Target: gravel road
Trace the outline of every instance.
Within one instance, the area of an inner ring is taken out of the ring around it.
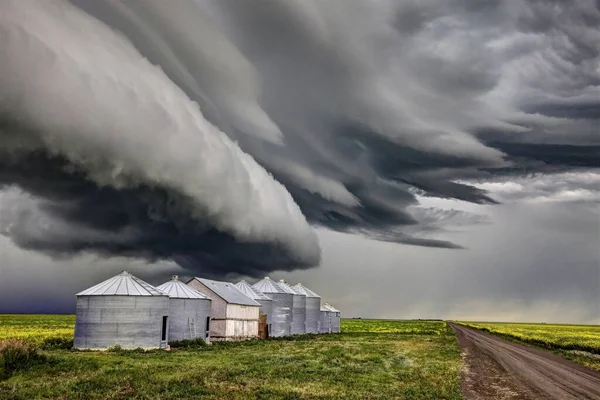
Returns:
[[[461,390],[464,397],[471,400],[492,400],[517,399],[528,400],[549,399],[571,400],[600,399],[600,373],[594,371],[548,352],[507,341],[458,324],[450,324],[456,333],[464,361],[462,375]]]

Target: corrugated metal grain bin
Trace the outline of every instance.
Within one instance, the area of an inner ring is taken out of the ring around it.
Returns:
[[[286,292],[266,276],[264,279],[252,285],[252,288],[261,293],[265,294],[271,298],[273,302],[271,320],[271,331],[270,336],[277,337],[287,336],[291,335],[292,314],[293,302],[293,294]]]
[[[210,341],[209,328],[210,324],[212,300],[207,296],[199,292],[180,281],[178,276],[174,275],[171,280],[156,288],[169,295],[169,342],[201,338],[208,343]]]
[[[293,296],[292,323],[291,334],[304,334],[306,331],[305,325],[306,323],[306,296],[303,294],[294,290],[294,289],[283,280],[280,280],[277,284],[284,290],[292,294]]]
[[[270,335],[271,329],[271,318],[273,306],[273,300],[269,296],[254,289],[250,284],[243,280],[235,284],[238,289],[248,297],[254,300],[260,304],[260,309],[262,313],[266,315],[267,319],[267,326],[268,332],[267,336]]]
[[[319,321],[321,305],[321,298],[318,294],[299,283],[292,288],[297,292],[306,295],[306,322],[305,326],[306,330],[306,333],[310,333],[315,334],[319,333]]]
[[[191,287],[210,297],[212,301],[210,334],[212,340],[233,341],[250,339],[258,337],[260,304],[245,295],[232,283],[212,280],[195,277],[187,283]]]
[[[105,349],[112,346],[118,345],[126,349],[140,348],[148,349],[166,347],[168,339],[169,298],[167,294],[123,270],[122,273],[77,294],[76,307],[76,319],[74,339],[74,348],[81,349]]]
[[[325,302],[325,306],[329,308],[331,317],[331,332],[334,333],[340,333],[341,331],[341,312],[330,304]]]
[[[319,324],[319,333],[323,334],[324,333],[331,333],[331,314],[332,314],[329,308],[324,304],[321,307],[320,311]]]

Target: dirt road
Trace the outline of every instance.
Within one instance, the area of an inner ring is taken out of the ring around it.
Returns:
[[[558,356],[547,352],[510,342],[460,325],[450,324],[455,331],[463,354],[464,366],[462,377],[461,390],[466,399],[486,400],[521,399],[526,400],[549,399],[571,400],[600,399],[600,373],[596,372]]]

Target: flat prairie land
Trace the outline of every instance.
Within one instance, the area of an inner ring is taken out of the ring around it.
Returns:
[[[236,343],[218,343],[208,346],[168,351],[130,351],[84,352],[40,346],[37,360],[0,377],[0,399],[181,399],[185,398],[226,399],[461,399],[459,381],[461,362],[459,350],[453,331],[442,321],[408,321],[342,320],[342,334],[304,335],[281,339],[258,340]],[[27,333],[52,330],[51,325],[56,324],[56,332],[63,338],[67,316],[33,316],[2,316],[0,330],[9,325],[14,337],[3,336],[5,341],[18,338],[40,343],[36,335]],[[51,336],[44,333],[42,342],[52,343]],[[71,315],[70,330],[74,320]],[[33,322],[29,326],[24,320]]]
[[[480,322],[464,322],[457,323],[512,340],[550,350],[558,354],[596,370],[600,371],[600,325],[585,325],[516,323]]]

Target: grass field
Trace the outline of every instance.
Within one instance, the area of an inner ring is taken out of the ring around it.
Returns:
[[[41,398],[64,399],[170,399],[191,398],[226,399],[460,399],[459,384],[460,357],[454,334],[442,321],[404,321],[342,320],[342,334],[294,337],[286,339],[217,344],[196,349],[142,352],[81,352],[66,350],[40,350],[42,359],[0,381],[0,399],[28,399]],[[51,336],[53,323],[59,336],[65,334],[66,317],[48,316],[2,316],[1,323],[10,326],[11,335],[37,343]]]
[[[510,339],[548,349],[595,369],[600,371],[600,335],[600,326],[594,325],[541,324],[521,323],[463,322],[459,323]]]

